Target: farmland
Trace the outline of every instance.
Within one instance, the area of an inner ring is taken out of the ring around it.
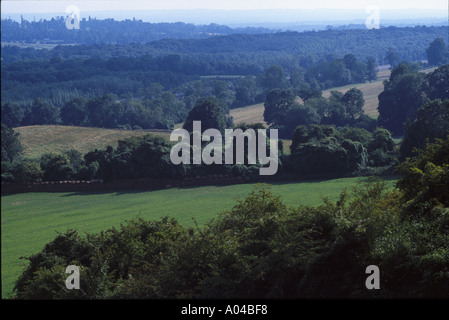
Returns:
[[[74,148],[84,154],[95,149],[102,149],[109,145],[116,147],[118,140],[128,138],[132,136],[140,136],[148,134],[152,134],[168,138],[170,130],[127,130],[84,127],[53,125],[36,125],[34,126],[16,127],[15,131],[20,133],[20,139],[24,149],[24,156],[32,158],[39,157],[44,153],[60,153]],[[377,117],[377,96],[383,89],[382,79],[387,77],[389,71],[381,71],[379,74],[379,80],[375,82],[354,85],[364,93],[365,103],[365,111],[369,116]],[[234,120],[234,123],[244,122],[249,123],[265,123],[263,118],[264,104],[262,103],[239,108],[232,109],[230,113]],[[355,86],[346,86],[332,89],[344,92]],[[330,90],[323,91],[323,96],[327,98],[330,94]],[[285,150],[287,153],[290,140],[284,141],[286,145]],[[180,124],[175,127],[180,127]]]
[[[142,136],[150,133],[156,135],[168,137],[170,131],[158,130],[125,130],[82,127],[51,125],[38,125],[34,126],[28,126],[15,128],[16,132],[20,133],[20,140],[24,150],[24,155],[31,158],[35,157],[39,157],[44,153],[60,153],[72,149],[77,150],[83,154],[95,149],[102,149],[110,145],[117,148],[118,140],[124,139],[133,136]]]
[[[323,97],[328,98],[330,95],[331,91],[338,91],[344,94],[345,92],[354,87],[360,90],[363,94],[365,101],[364,110],[367,115],[374,118],[378,118],[378,96],[384,89],[383,81],[389,78],[390,70],[382,70],[378,72],[378,78],[376,81],[357,84],[353,84],[341,87],[334,88],[323,91]],[[231,110],[231,115],[236,123],[240,122],[255,123],[259,122],[264,123],[263,113],[264,111],[264,103],[256,104]],[[436,68],[429,68],[421,71],[421,72],[426,73],[432,72]]]
[[[2,214],[2,295],[4,299],[11,293],[14,283],[20,275],[26,261],[18,259],[22,256],[28,256],[38,252],[60,232],[75,228],[81,236],[87,233],[95,233],[119,225],[137,217],[152,220],[167,216],[174,218],[186,226],[194,226],[194,218],[200,227],[219,213],[230,209],[237,203],[237,199],[243,199],[254,187],[253,183],[227,186],[211,186],[187,188],[175,188],[153,191],[114,192],[96,193],[30,193],[2,196],[1,210]],[[336,200],[341,192],[346,188],[350,188],[364,178],[345,178],[323,181],[273,183],[272,189],[275,194],[280,196],[286,206],[310,205],[314,206],[322,203],[322,197],[327,197],[331,200]],[[395,179],[389,181],[392,187]]]

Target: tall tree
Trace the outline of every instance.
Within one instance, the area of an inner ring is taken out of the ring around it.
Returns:
[[[60,111],[62,123],[66,125],[73,125],[77,126],[82,125],[85,120],[87,116],[86,101],[83,97],[77,98],[71,100],[64,104]]]
[[[404,132],[404,122],[409,118],[414,118],[417,109],[425,102],[422,93],[422,85],[426,74],[417,72],[405,67],[401,64],[397,68],[393,69],[389,79],[384,82],[384,90],[379,95],[379,102],[378,109],[379,113],[378,124],[392,132],[393,135],[402,135]],[[396,71],[403,70],[400,72]]]
[[[436,39],[432,41],[426,51],[429,65],[437,66],[447,62],[449,57],[448,58],[448,53],[445,42],[442,38],[436,38]]]
[[[427,142],[433,142],[437,139],[444,139],[449,133],[449,99],[444,100],[436,99],[424,105],[418,109],[416,119],[407,121],[404,128],[406,133],[402,142],[400,150],[402,159],[413,156],[413,148],[423,149]]]
[[[449,205],[449,134],[445,137],[437,140],[433,143],[427,143],[417,154],[401,163],[398,169],[403,176],[396,185],[402,190],[403,210],[403,214],[420,218],[422,218],[427,215],[432,220],[447,234],[447,218],[443,218]]]
[[[273,89],[278,88],[282,89],[286,88],[287,84],[285,72],[284,68],[278,65],[273,65],[266,70],[261,80],[261,85],[265,90],[265,92],[268,92]]]
[[[118,120],[121,116],[120,112],[121,106],[114,95],[110,94],[108,95],[100,96],[95,98],[88,101],[87,106],[88,119],[89,125],[97,127],[114,128],[118,124]]]
[[[363,107],[365,102],[362,91],[354,87],[349,90],[343,95],[342,100],[343,103],[346,111],[347,116],[352,120],[356,119],[364,113]]]
[[[190,132],[193,132],[193,121],[201,121],[201,128],[203,131],[209,129],[216,129],[222,132],[226,129],[227,125],[227,118],[228,116],[224,109],[218,102],[215,98],[211,97],[206,98],[202,98],[198,100],[188,114],[186,119],[183,125],[183,128]]]
[[[253,76],[247,76],[244,78],[239,80],[237,84],[235,89],[236,93],[236,98],[237,102],[236,102],[238,106],[250,105],[255,103],[258,92],[258,89],[257,84]]]
[[[16,127],[20,126],[21,123],[24,116],[24,113],[22,109],[19,105],[12,103],[6,102],[8,103],[1,104],[1,123],[2,123],[9,127]]]
[[[396,67],[399,63],[400,61],[400,57],[396,49],[392,48],[389,48],[384,59],[390,64],[390,69],[392,69]]]
[[[60,121],[60,112],[59,108],[52,104],[40,98],[36,98],[32,106],[31,111],[28,116],[26,120],[24,120],[26,124],[33,125],[54,124],[58,124]]]
[[[263,114],[265,122],[269,124],[279,125],[282,121],[287,110],[293,106],[295,98],[295,93],[291,90],[273,89],[267,95],[264,105],[264,114]]]
[[[8,127],[2,123],[1,126],[1,161],[12,161],[19,156],[23,152],[23,148],[19,139],[19,133],[14,131],[13,129]]]
[[[423,90],[427,97],[432,100],[439,98],[443,100],[445,99],[449,99],[449,63],[436,69],[432,72],[427,74],[423,86]]]
[[[366,65],[367,65],[367,78],[369,82],[377,80],[377,68],[378,66],[376,62],[376,59],[372,57],[368,57]]]

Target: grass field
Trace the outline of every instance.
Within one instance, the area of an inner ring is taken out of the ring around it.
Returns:
[[[2,297],[7,298],[27,262],[18,258],[22,256],[28,256],[38,252],[60,232],[75,228],[82,236],[86,233],[95,233],[123,223],[138,216],[148,220],[169,216],[177,219],[184,226],[194,226],[193,217],[201,225],[213,218],[220,212],[231,209],[239,199],[245,198],[254,187],[254,184],[176,188],[153,191],[90,193],[30,193],[1,196],[1,219]],[[323,195],[334,201],[345,188],[350,188],[364,178],[344,178],[324,181],[313,181],[290,183],[274,183],[271,188],[275,194],[281,195],[284,203],[289,206],[308,205],[321,205]]]
[[[74,149],[78,150],[83,154],[95,149],[95,148],[102,149],[109,145],[116,147],[119,140],[135,136],[141,136],[149,133],[169,138],[169,131],[159,130],[131,130],[109,129],[68,126],[52,125],[39,125],[33,126],[20,127],[13,129],[20,134],[20,140],[24,148],[24,155],[27,157],[39,157],[44,153],[49,152],[60,153],[67,150]]]

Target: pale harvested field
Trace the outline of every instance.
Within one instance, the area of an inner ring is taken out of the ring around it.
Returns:
[[[261,104],[256,104],[240,108],[232,109],[230,112],[230,114],[233,118],[234,123],[236,124],[240,122],[253,123],[262,123],[266,125],[266,124],[263,117],[264,107],[264,103],[259,103]]]
[[[68,126],[50,125],[20,127],[13,129],[20,134],[20,140],[24,148],[24,155],[27,157],[39,157],[44,153],[50,152],[59,153],[72,149],[78,150],[83,154],[96,149],[103,149],[109,145],[116,147],[118,144],[118,140],[120,140],[134,136],[142,136],[150,133],[156,135],[165,137],[169,137],[168,131],[145,130],[139,131],[112,129],[95,128]]]
[[[389,78],[390,70],[382,70],[378,72],[378,78],[376,81],[369,83],[369,82],[358,84],[354,84],[346,86],[334,88],[323,91],[323,96],[327,98],[329,97],[331,91],[339,91],[344,93],[350,89],[355,87],[362,91],[365,100],[364,109],[366,114],[374,118],[378,118],[378,113],[377,109],[378,105],[378,95],[384,90],[383,81]],[[263,121],[264,103],[252,105],[245,107],[232,109],[231,114],[234,118],[234,123],[242,122],[253,123],[261,122],[266,123]],[[426,73],[432,72],[436,68],[431,68],[420,71]]]
[[[383,83],[381,79],[375,82],[360,84],[355,84],[331,89],[323,91],[323,97],[328,98],[331,91],[339,91],[343,93],[354,87],[355,87],[362,91],[365,100],[364,109],[365,113],[373,118],[377,118],[378,114],[377,108],[378,104],[378,96],[383,90]],[[232,109],[230,113],[234,120],[234,123],[242,122],[253,123],[261,122],[265,124],[263,119],[264,103],[252,105],[245,107]]]
[[[352,88],[356,88],[362,91],[365,101],[364,107],[363,108],[366,114],[374,118],[378,118],[378,113],[377,109],[378,105],[378,95],[382,92],[384,87],[383,81],[378,81],[370,83],[358,84],[341,87],[331,89],[323,91],[323,97],[328,98],[331,91],[338,91],[343,93],[343,94]]]

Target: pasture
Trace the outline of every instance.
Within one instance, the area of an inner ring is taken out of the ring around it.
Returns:
[[[112,227],[117,227],[129,220],[139,217],[149,220],[158,220],[162,217],[167,216],[174,218],[181,224],[187,226],[194,226],[194,218],[200,227],[222,212],[229,210],[236,204],[238,199],[244,199],[254,188],[254,184],[238,184],[240,185],[174,188],[152,191],[137,191],[93,193],[27,193],[2,196],[1,202],[2,298],[8,298],[12,291],[15,282],[23,270],[27,261],[18,259],[22,256],[29,256],[38,252],[60,232],[75,228],[81,236],[87,233],[96,233]],[[317,181],[272,183],[271,187],[274,194],[280,195],[283,203],[289,206],[307,205],[314,206],[321,204],[323,196],[335,201],[345,188],[349,189],[364,178],[344,178],[338,179]],[[394,179],[388,183],[393,186]]]

